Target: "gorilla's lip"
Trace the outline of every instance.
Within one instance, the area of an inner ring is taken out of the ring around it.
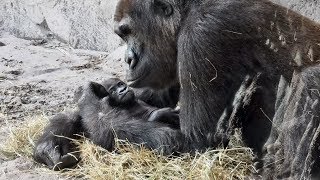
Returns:
[[[123,100],[121,99],[125,98],[129,91],[128,89],[127,91],[122,94],[121,95],[120,99]]]
[[[139,74],[141,75],[135,77],[129,76],[131,77],[127,78],[127,84],[131,87],[133,87],[138,84],[141,80],[142,79],[144,78],[144,74]]]
[[[139,77],[132,80],[127,80],[127,84],[132,87],[133,86],[138,83],[139,79],[140,81],[140,75]]]
[[[130,87],[136,87],[140,86],[141,83],[144,84],[144,82],[148,77],[148,76],[150,73],[150,69],[147,69],[149,68],[139,66],[132,70],[128,70],[127,73],[126,77],[127,83]]]
[[[127,91],[121,95],[120,100],[122,100],[126,98],[126,97],[130,95],[130,91],[131,92],[133,91],[131,90],[128,88],[127,87]]]

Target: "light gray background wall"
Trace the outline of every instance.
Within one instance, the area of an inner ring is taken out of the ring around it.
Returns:
[[[72,47],[77,48],[104,51],[112,51],[119,46],[120,40],[113,32],[113,27],[112,18],[117,1],[113,0],[0,0],[0,33],[7,32],[21,38],[32,39],[46,38],[47,36],[52,34],[62,41],[68,42]]]
[[[320,22],[320,0],[272,0],[272,1],[277,3],[294,10],[301,13],[301,14],[306,16],[316,21]]]

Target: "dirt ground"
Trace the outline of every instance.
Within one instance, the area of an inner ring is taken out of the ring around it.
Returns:
[[[89,81],[101,81],[112,76],[123,78],[126,66],[122,61],[125,47],[120,47],[110,54],[103,52],[80,50],[74,49],[63,43],[52,40],[34,40],[30,41],[17,38],[10,35],[2,35],[0,38],[0,132],[0,144],[5,141],[10,127],[15,126],[24,121],[28,117],[32,117],[38,114],[43,114],[50,117],[65,109],[74,107],[73,98],[73,94],[77,87],[84,84]],[[24,158],[20,158],[8,161],[5,157],[0,157],[0,179],[43,179],[47,178],[54,179],[60,179],[60,177],[53,175],[40,175],[34,168],[34,163]]]

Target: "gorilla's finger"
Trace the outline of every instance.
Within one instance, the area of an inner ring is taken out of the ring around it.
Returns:
[[[54,167],[53,169],[56,171],[57,171],[67,168],[71,168],[75,166],[79,161],[79,157],[78,157],[75,155],[71,153],[69,153],[67,154],[62,156],[59,161]]]

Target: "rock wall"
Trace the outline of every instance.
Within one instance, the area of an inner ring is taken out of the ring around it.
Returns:
[[[113,15],[117,1],[115,0],[32,0],[0,0],[0,35],[7,32],[21,38],[28,39],[41,39],[54,37],[60,41],[68,43],[73,47],[77,49],[87,49],[110,52],[117,48],[121,42],[119,38],[113,33]]]
[[[276,112],[273,118],[273,126],[268,140],[265,145],[266,154],[264,157],[264,170],[263,175],[264,179],[320,179],[320,101],[320,65],[319,65],[302,70],[302,72],[294,72],[291,82],[287,82],[283,77],[280,82],[278,88],[278,93],[276,107]]]
[[[303,15],[308,17],[315,21],[320,22],[320,1],[318,0],[272,0],[272,1],[289,8],[294,10],[295,11],[299,12]]]
[[[30,0],[0,0],[0,36],[5,32],[7,32],[21,38],[28,39],[41,39],[54,37],[60,41],[68,43],[72,47],[78,49],[87,49],[110,52],[117,48],[122,41],[113,33],[113,23],[112,18],[117,1],[118,0]],[[319,22],[320,22],[320,1],[314,0],[271,0],[300,12],[305,15]]]

